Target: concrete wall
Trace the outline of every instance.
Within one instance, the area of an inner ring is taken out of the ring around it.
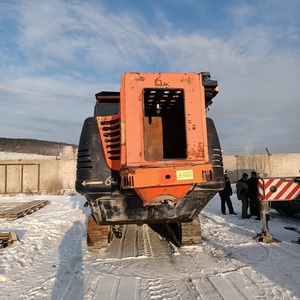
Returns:
[[[29,158],[7,159],[0,160],[0,194],[28,193],[45,192],[54,193],[63,189],[74,189],[76,174],[76,155],[71,151],[66,151],[65,157],[47,157]],[[267,176],[278,177],[300,176],[300,154],[275,154],[269,155],[238,156],[224,156],[224,167],[228,172],[229,177],[233,183],[241,177],[243,172],[249,173],[254,170]]]
[[[273,177],[281,177],[300,176],[300,154],[299,153],[295,154],[284,154],[260,155],[238,156],[223,156],[224,167],[227,171],[228,175],[232,182],[234,182],[241,178],[243,172],[247,172],[250,177],[250,172],[253,170],[266,176]]]

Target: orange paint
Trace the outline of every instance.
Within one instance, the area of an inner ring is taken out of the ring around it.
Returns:
[[[122,189],[130,189],[134,188],[146,205],[166,199],[172,199],[176,202],[183,198],[193,185],[207,181],[212,171],[212,165],[208,163],[208,148],[206,128],[205,101],[205,95],[202,83],[202,75],[198,73],[123,73],[122,78],[122,84],[120,90],[120,114],[108,117],[98,117],[97,120],[102,142],[105,138],[105,127],[107,122],[115,122],[119,119],[120,148],[121,152],[120,160],[114,161],[109,160],[109,152],[105,150],[106,160],[111,168],[115,170],[120,170]],[[102,146],[105,147],[110,146],[110,143]]]

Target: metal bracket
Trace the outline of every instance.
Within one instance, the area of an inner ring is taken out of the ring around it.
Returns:
[[[281,242],[281,240],[274,238],[270,233],[268,227],[268,220],[267,216],[269,216],[270,210],[270,208],[269,201],[261,201],[260,204],[260,208],[261,224],[262,228],[261,229],[261,233],[257,234],[257,236],[252,239],[254,239],[260,242],[266,243],[277,242]]]

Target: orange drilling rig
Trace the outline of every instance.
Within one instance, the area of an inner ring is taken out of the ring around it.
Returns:
[[[93,117],[86,118],[82,130],[78,150],[76,190],[86,198],[91,211],[88,221],[87,238],[88,250],[98,251],[109,246],[112,236],[121,237],[123,224],[146,224],[163,237],[177,246],[200,243],[201,237],[199,213],[212,198],[224,185],[222,154],[218,135],[212,120],[206,117],[207,107],[212,104],[212,100],[218,93],[218,82],[210,78],[210,73],[145,73],[129,72],[122,75],[120,91],[116,92],[103,91],[95,95],[96,99]]]

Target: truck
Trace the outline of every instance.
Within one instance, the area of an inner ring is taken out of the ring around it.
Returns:
[[[199,214],[216,193],[224,188],[222,149],[213,119],[206,117],[206,113],[218,92],[218,81],[212,80],[209,72],[194,73],[150,72],[127,72],[122,74],[120,91],[101,91],[95,95],[96,99],[93,116],[86,119],[82,127],[78,150],[75,190],[86,197],[86,206],[90,207],[91,213],[88,218],[87,233],[87,246],[89,251],[100,251],[108,248],[113,237],[121,238],[124,225],[131,224],[141,225],[146,224],[163,238],[177,246],[201,243],[201,227]]]

